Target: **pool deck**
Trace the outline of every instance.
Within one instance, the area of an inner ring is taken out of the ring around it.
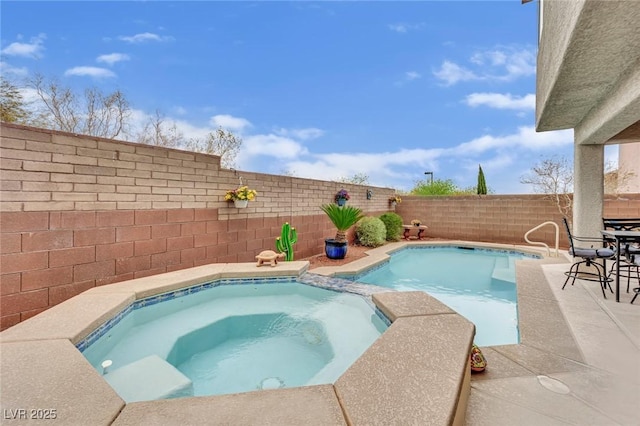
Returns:
[[[616,304],[613,295],[604,300],[596,283],[577,281],[575,286],[560,291],[569,262],[565,252],[558,258],[517,261],[517,279],[521,344],[482,348],[489,365],[486,372],[469,377],[465,354],[474,326],[424,292],[371,292],[374,302],[394,323],[335,384],[228,395],[125,404],[73,346],[90,331],[136,299],[198,283],[203,277],[240,277],[256,274],[255,264],[216,264],[92,289],[0,334],[0,373],[2,424],[40,423],[44,420],[31,419],[29,409],[55,409],[58,424],[378,424],[561,425],[572,424],[625,425],[638,424],[638,398],[640,387],[640,302],[630,306],[631,293],[621,292],[621,302]],[[540,253],[536,248],[518,246],[445,241],[392,243],[369,252],[367,257],[339,267],[313,269],[313,274],[356,274],[387,258],[387,253],[405,246],[444,244],[523,250]],[[307,262],[283,262],[275,268],[257,268],[261,274],[288,275],[306,272]],[[7,419],[21,409],[26,409],[26,419]]]
[[[597,283],[578,280],[573,287],[569,286],[561,290],[570,259],[565,251],[558,258],[548,257],[539,261],[524,260],[517,262],[517,280],[521,344],[481,348],[489,365],[485,373],[472,375],[470,395],[466,415],[466,425],[635,425],[640,424],[638,398],[640,394],[640,301],[630,304],[633,293],[626,293],[626,285],[621,284],[620,304],[610,292],[604,300]],[[360,273],[368,263],[384,259],[390,245],[368,252],[372,255],[338,268],[339,273]],[[498,247],[542,252],[531,247],[447,241],[440,244],[449,245],[470,245],[478,247]],[[320,268],[312,272],[330,274],[336,271]],[[411,246],[437,244],[412,242]],[[632,287],[638,286],[637,281],[632,280]]]

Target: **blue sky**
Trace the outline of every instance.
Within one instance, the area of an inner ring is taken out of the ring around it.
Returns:
[[[2,2],[1,62],[2,75],[14,81],[23,81],[37,72],[80,90],[94,85],[105,91],[122,90],[132,104],[134,121],[140,124],[158,109],[188,137],[203,135],[221,125],[243,138],[243,148],[235,163],[237,169],[331,180],[364,172],[373,184],[408,190],[429,170],[439,179],[453,179],[461,188],[476,184],[478,164],[482,165],[489,186],[497,193],[528,193],[532,190],[518,181],[541,158],[559,154],[572,158],[572,131],[534,133],[535,63],[537,44],[537,5],[510,1],[342,2],[91,2]]]

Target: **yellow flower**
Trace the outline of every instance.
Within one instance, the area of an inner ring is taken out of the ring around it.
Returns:
[[[225,201],[240,200],[254,200],[256,195],[257,195],[257,191],[250,189],[246,185],[238,188],[234,190],[227,191],[224,197]]]

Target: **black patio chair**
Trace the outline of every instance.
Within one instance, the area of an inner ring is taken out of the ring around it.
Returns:
[[[626,254],[626,258],[627,262],[636,268],[636,272],[640,271],[640,253],[633,254],[629,249],[627,245]],[[640,273],[638,273],[638,277],[639,287],[634,288],[633,291],[635,294],[631,300],[632,305],[640,293]],[[629,282],[628,285],[629,287]],[[628,293],[628,288],[627,291]]]
[[[572,234],[567,219],[563,217],[563,220],[569,240],[570,247],[569,254],[574,258],[581,258],[581,261],[574,262],[569,271],[564,273],[567,277],[562,288],[563,290],[571,278],[572,280],[571,285],[574,285],[576,279],[599,282],[605,300],[606,296],[605,290],[607,286],[612,293],[614,293],[609,283],[614,280],[608,277],[606,271],[606,259],[613,257],[614,253],[612,249],[603,247],[594,248],[593,244],[588,248],[580,247],[576,246],[581,243],[593,243],[602,244],[603,240],[600,238],[578,237]],[[580,265],[584,265],[588,268],[591,267],[595,268],[596,273],[591,270],[580,270]],[[602,265],[595,260],[602,259],[603,263]]]
[[[620,278],[627,278],[627,293],[629,292],[631,279],[634,278],[640,282],[640,266],[633,259],[640,257],[640,247],[628,244],[621,248],[622,259],[617,259],[616,239],[605,239],[606,243],[614,252],[614,260],[608,274],[608,278],[616,274],[616,264],[620,262]],[[616,230],[640,230],[640,218],[603,218],[603,225],[605,230],[609,229]]]

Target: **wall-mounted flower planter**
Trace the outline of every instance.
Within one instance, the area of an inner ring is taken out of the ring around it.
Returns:
[[[338,198],[336,202],[338,206],[343,206],[345,205],[347,200],[343,198]]]
[[[246,208],[248,205],[249,200],[243,200],[235,199],[234,202],[234,206],[237,208]]]

